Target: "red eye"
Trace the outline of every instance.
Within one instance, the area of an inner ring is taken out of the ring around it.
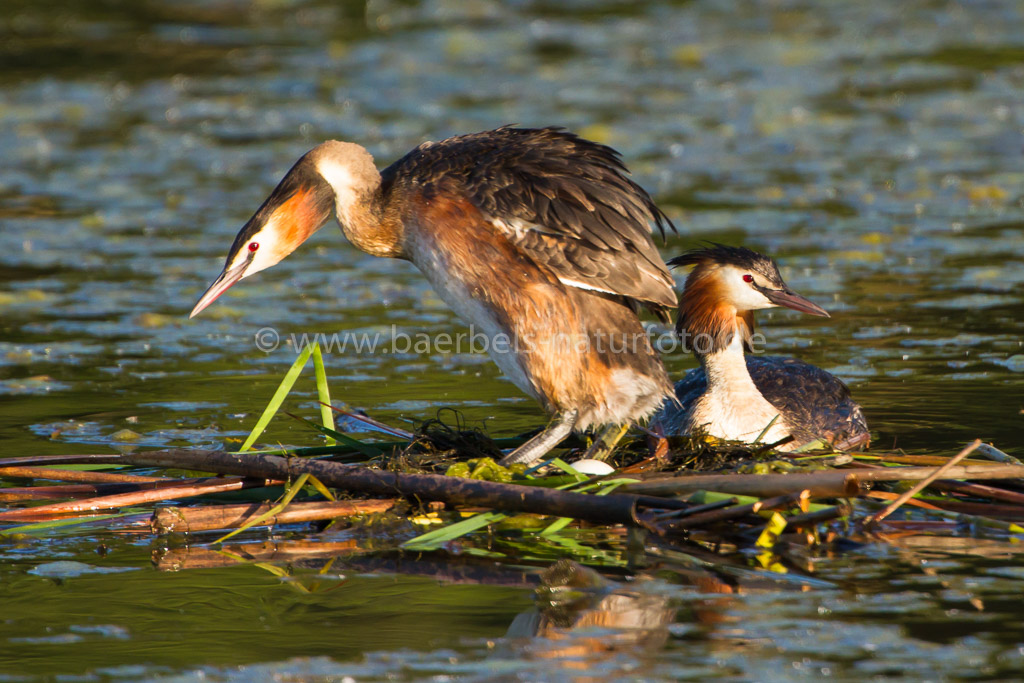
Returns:
[[[250,252],[256,252],[259,248],[259,244],[256,242],[253,242],[249,243],[248,248]]]
[[[749,274],[744,274],[743,276],[743,280],[748,283],[752,283],[754,280],[753,276]],[[252,248],[252,245],[250,245],[250,248]]]

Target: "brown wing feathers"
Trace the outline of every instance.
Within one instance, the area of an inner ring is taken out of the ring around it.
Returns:
[[[626,170],[616,150],[555,128],[532,129],[504,127],[493,131],[457,137],[435,143],[425,143],[384,171],[385,183],[398,182],[413,185],[428,197],[443,186],[460,191],[505,230],[508,238],[540,265],[550,268],[562,281],[632,299],[662,314],[676,305],[673,282],[651,238],[649,225],[653,222],[664,237],[666,227],[675,228],[644,190],[624,175]]]

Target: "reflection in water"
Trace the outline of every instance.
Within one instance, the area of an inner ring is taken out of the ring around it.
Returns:
[[[640,588],[632,589],[611,583],[596,572],[569,560],[561,560],[541,574],[541,585],[537,590],[538,607],[517,616],[505,635],[510,638],[533,636],[545,639],[525,647],[535,657],[564,660],[567,668],[586,670],[594,665],[594,660],[610,658],[623,651],[633,654],[662,647],[668,638],[668,627],[677,611],[669,605],[669,596],[647,593]]]

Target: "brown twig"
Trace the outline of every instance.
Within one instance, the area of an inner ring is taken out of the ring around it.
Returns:
[[[813,527],[820,523],[849,515],[852,509],[850,505],[843,503],[842,504],[826,508],[813,512],[803,513],[791,516],[786,518],[787,528],[796,528]]]
[[[929,475],[923,478],[884,509],[864,519],[864,525],[870,525],[879,522],[894,512],[907,501],[912,498],[932,482],[951,470],[963,459],[981,445],[980,439],[976,439],[962,450],[945,464],[935,470]]]
[[[938,455],[917,455],[864,453],[857,455],[869,457],[855,461],[859,464],[871,466],[884,463],[931,467],[942,466],[948,462],[949,457]],[[984,459],[968,459],[963,464],[967,465],[971,464],[984,466],[992,462]],[[794,456],[794,460],[799,461],[814,458],[817,463],[822,460],[815,456]],[[1007,464],[1018,464],[1016,463],[1003,463]]]
[[[932,482],[931,487],[938,490],[949,492],[961,493],[977,497],[1024,505],[1024,493],[1009,490],[975,483],[969,483],[946,480],[939,480]]]
[[[0,488],[0,502],[13,502],[29,500],[49,500],[94,497],[100,495],[112,495],[139,490],[139,486],[130,484],[69,484],[67,485],[19,487]],[[151,483],[145,487],[149,489],[155,488]]]
[[[876,490],[863,492],[862,498],[868,498],[885,501],[895,501],[902,495],[893,492]],[[927,510],[939,510],[942,509],[931,503],[922,500],[910,499],[904,504]]]
[[[281,481],[235,477],[189,480],[182,485],[168,486],[146,490],[87,499],[79,501],[8,510],[0,512],[0,522],[15,521],[73,514],[138,505],[171,499],[178,499],[208,494],[263,487],[281,483]]]
[[[728,507],[738,502],[736,498],[729,498],[713,502],[695,506],[685,509],[678,509],[654,515],[654,519],[658,521],[663,521],[669,519],[677,519]]]
[[[203,569],[235,566],[242,562],[262,561],[267,562],[281,562],[301,560],[310,560],[342,556],[363,551],[358,539],[350,539],[342,542],[300,541],[290,540],[286,542],[258,542],[223,546],[215,550],[210,548],[191,545],[187,546],[161,549],[153,553],[154,567],[159,571],[179,571],[189,569]]]
[[[83,455],[51,455],[25,456],[6,458],[0,458],[0,467],[17,466],[88,464],[123,464],[122,456],[117,454],[85,454]]]
[[[58,481],[97,483],[146,483],[162,481],[169,481],[167,477],[157,477],[129,474],[94,471],[69,470],[38,466],[12,466],[10,467],[0,467],[0,478],[7,478],[18,479],[22,478]]]
[[[183,479],[138,477],[145,480],[152,480],[139,483],[126,483],[74,484],[50,486],[16,487],[0,488],[0,501],[9,502],[24,500],[44,500],[49,499],[103,497],[173,487],[180,487],[208,480],[208,478],[187,478]]]
[[[762,500],[749,504],[739,505],[692,515],[678,520],[674,520],[664,525],[664,529],[674,531],[707,526],[716,523],[757,513],[763,510],[775,510],[789,507],[795,504],[803,507],[811,494],[806,490]]]
[[[942,510],[976,516],[982,516],[997,519],[1016,521],[1024,520],[1024,506],[989,503],[982,503],[943,499],[934,501],[936,508]]]

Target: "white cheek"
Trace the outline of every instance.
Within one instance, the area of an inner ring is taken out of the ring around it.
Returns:
[[[729,301],[735,305],[738,310],[755,310],[774,307],[777,306],[741,278],[743,273],[730,272],[726,275],[725,283]]]
[[[276,246],[273,234],[275,224],[271,220],[261,231],[250,238],[249,244],[256,242],[259,246],[245,270],[242,278],[248,277],[272,266],[279,262],[281,258],[274,258],[281,251]],[[239,252],[231,267],[237,266],[249,261],[251,253],[247,244]]]
[[[245,271],[243,278],[255,274],[276,264],[280,260],[271,258],[274,250],[266,248],[261,242],[261,246]]]

